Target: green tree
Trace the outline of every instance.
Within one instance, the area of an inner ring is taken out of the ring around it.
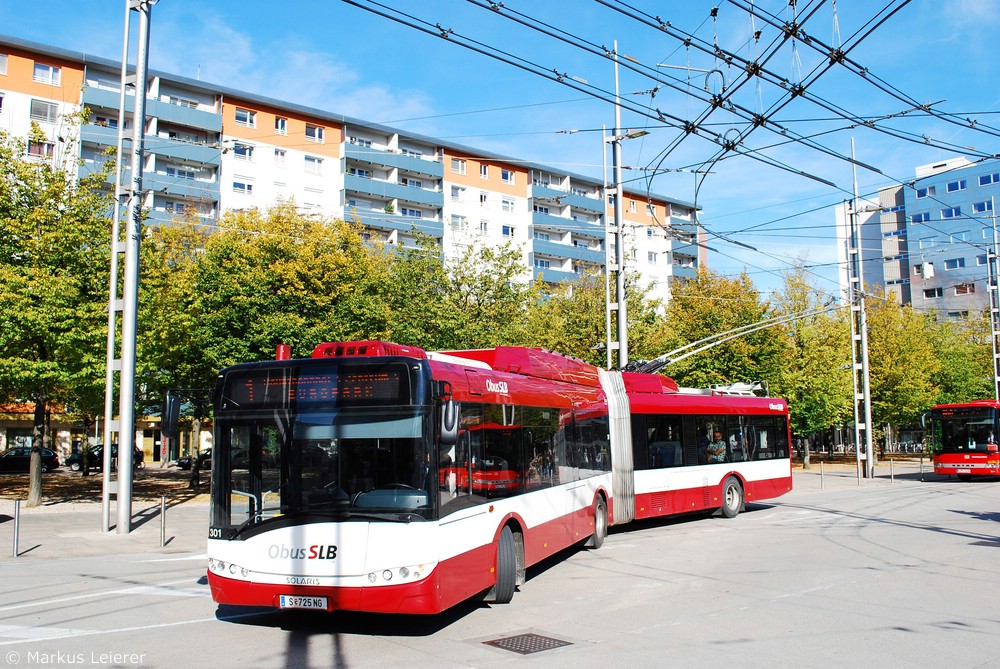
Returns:
[[[921,415],[938,398],[939,388],[933,380],[942,368],[931,341],[934,325],[933,316],[919,313],[909,306],[901,306],[893,298],[878,293],[866,300],[872,417],[874,424],[895,427],[915,424]]]
[[[932,380],[939,388],[939,393],[934,403],[954,403],[995,397],[994,374],[992,357],[991,328],[989,320],[989,311],[985,310],[968,318],[957,320],[946,319],[929,324],[930,336],[935,354],[942,366]]]
[[[447,297],[451,281],[443,261],[441,249],[436,240],[430,236],[419,234],[417,247],[405,247],[393,258],[389,268],[388,300],[391,311],[391,329],[389,338],[400,343],[417,346],[429,350],[459,349],[462,343],[458,335],[464,328],[463,314],[452,308]]]
[[[446,265],[449,278],[449,286],[445,297],[449,308],[454,310],[458,319],[457,341],[470,348],[504,345],[528,345],[527,308],[541,297],[540,282],[526,283],[519,279],[523,271],[521,250],[509,244],[499,247],[484,247],[470,246],[459,259]]]
[[[789,403],[791,429],[794,434],[809,435],[853,419],[850,327],[845,310],[821,313],[826,304],[809,283],[805,269],[798,268],[785,275],[783,290],[774,298],[778,315],[796,317],[780,327],[786,333],[789,350],[782,365],[777,368],[771,388],[773,394],[786,398]]]
[[[40,504],[42,489],[40,450],[51,438],[46,428],[46,416],[53,403],[93,402],[104,382],[107,292],[110,241],[109,200],[99,189],[107,174],[96,173],[77,182],[71,169],[26,156],[26,142],[0,132],[0,327],[0,396],[6,399],[34,402],[33,439],[28,506]],[[46,140],[35,127],[30,142]]]
[[[672,349],[747,325],[764,321],[773,315],[773,306],[761,300],[747,274],[732,278],[724,277],[706,268],[699,268],[696,277],[676,284],[665,317],[671,323],[670,340],[664,342]],[[755,380],[769,380],[775,377],[777,365],[782,361],[787,346],[780,328],[769,328],[744,335],[671,365],[664,370],[683,385],[697,387]]]
[[[202,353],[194,346],[191,334],[196,324],[193,289],[198,260],[208,237],[206,229],[194,219],[177,219],[170,224],[149,229],[141,247],[142,252],[137,340],[137,398],[145,410],[159,410],[167,389],[199,387],[205,384],[206,371]]]
[[[318,342],[354,339],[383,338],[392,330],[389,294],[389,256],[381,246],[366,244],[357,226],[337,220],[316,219],[297,214],[293,204],[283,204],[264,212],[256,210],[225,214],[218,231],[208,237],[194,273],[192,343],[203,357],[202,376],[209,383],[219,368],[239,362],[272,358],[277,343],[290,343],[294,355],[307,355]]]

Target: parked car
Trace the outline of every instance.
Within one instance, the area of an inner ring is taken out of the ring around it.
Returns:
[[[91,470],[103,470],[103,445],[96,445],[88,448],[90,460],[89,465]],[[82,471],[84,452],[78,452],[72,454],[66,458],[65,463],[72,471]],[[143,454],[140,448],[136,448],[133,458],[133,468],[138,469],[143,468]],[[117,445],[113,445],[112,450],[112,471],[117,467]]]
[[[28,472],[30,468],[31,447],[20,447],[7,450],[0,457],[0,471],[7,472]],[[44,447],[41,451],[41,469],[43,473],[59,467],[60,463],[58,456],[55,452]]]
[[[207,449],[199,454],[198,459],[201,462],[199,466],[201,470],[211,470],[211,449]],[[189,470],[192,468],[193,461],[191,456],[187,455],[177,459],[176,464],[180,469]]]

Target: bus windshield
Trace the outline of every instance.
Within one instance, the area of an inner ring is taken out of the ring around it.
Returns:
[[[991,408],[970,407],[936,411],[932,417],[934,422],[931,439],[934,452],[949,452],[987,451],[996,449],[995,422],[995,410]]]
[[[431,471],[431,418],[435,412],[422,392],[409,390],[420,386],[421,368],[404,365],[379,367],[354,365],[326,366],[321,369],[274,367],[232,373],[220,383],[212,461],[212,527],[226,537],[276,518],[292,519],[298,516],[333,515],[340,519],[420,520],[434,518],[437,482]],[[393,388],[384,392],[363,385],[390,378]]]

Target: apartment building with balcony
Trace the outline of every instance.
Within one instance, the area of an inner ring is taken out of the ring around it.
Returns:
[[[524,279],[560,283],[586,272],[604,272],[614,254],[613,194],[609,196],[602,180],[329,112],[201,81],[150,70],[144,126],[143,205],[151,224],[164,224],[179,216],[195,216],[211,224],[225,211],[268,207],[280,201],[293,201],[301,212],[359,221],[369,239],[398,247],[414,246],[418,232],[428,235],[440,245],[445,260],[457,260],[471,247],[511,244],[521,252]],[[34,120],[47,136],[46,143],[30,146],[28,152],[39,159],[82,158],[81,174],[98,169],[110,158],[105,149],[116,145],[121,101],[119,62],[0,35],[0,129],[26,138]],[[705,261],[691,204],[656,194],[625,191],[622,228],[627,271],[636,273],[653,297],[668,301],[671,281],[692,276]],[[90,113],[75,139],[66,115],[86,106]],[[134,89],[126,89],[126,152],[130,151]]]
[[[953,158],[915,167],[915,180],[881,189],[877,199],[863,203],[861,216],[864,280],[868,285],[879,285],[903,304],[909,304],[920,310],[934,313],[940,318],[961,318],[989,308],[989,288],[995,281],[992,259],[995,232],[994,201],[1000,194],[1000,160],[972,162],[962,156]],[[837,217],[841,222],[840,243],[846,245],[846,209],[838,208]],[[842,271],[841,283],[846,287],[846,271]]]

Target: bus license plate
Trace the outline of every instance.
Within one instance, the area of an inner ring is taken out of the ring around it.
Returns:
[[[279,608],[314,609],[327,610],[327,597],[309,596],[280,595]]]
[[[971,469],[965,468],[967,469],[956,469],[956,473],[959,474],[971,474]]]

